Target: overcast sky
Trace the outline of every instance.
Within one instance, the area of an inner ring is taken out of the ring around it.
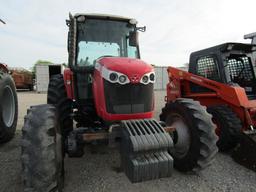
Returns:
[[[256,32],[256,0],[241,0],[237,1],[233,0],[71,0],[67,1],[49,0],[0,0],[0,18],[6,22],[6,26],[0,23],[0,61],[4,62],[11,66],[30,68],[38,59],[47,60],[57,63],[67,62],[67,51],[66,47],[67,37],[67,28],[64,20],[68,18],[68,12],[74,13],[78,12],[91,13],[102,13],[126,16],[136,18],[141,26],[146,26],[148,30],[144,33],[140,33],[140,48],[142,59],[149,63],[157,65],[165,65],[180,66],[187,62],[189,58],[189,54],[193,51],[212,46],[229,41],[242,42],[251,42],[247,40],[243,40],[243,35],[252,32]]]

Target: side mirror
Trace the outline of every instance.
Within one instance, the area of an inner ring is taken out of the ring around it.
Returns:
[[[136,47],[138,44],[138,32],[136,31],[130,31],[129,34],[129,45],[132,46]]]

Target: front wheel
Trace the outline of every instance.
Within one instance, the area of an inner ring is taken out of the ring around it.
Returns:
[[[200,103],[191,99],[181,98],[183,99],[178,99],[173,102],[169,103],[162,109],[162,113],[160,116],[160,121],[165,121],[167,126],[172,126],[176,128],[176,131],[173,132],[174,146],[170,151],[170,152],[174,159],[174,167],[180,171],[184,172],[193,171],[199,171],[205,168],[210,165],[216,154],[218,150],[216,145],[217,137],[214,132],[215,126],[211,119],[211,115],[207,113],[206,108],[200,105]]]
[[[24,191],[47,192],[51,192],[56,191],[61,192],[63,187],[63,177],[64,173],[62,137],[58,121],[57,110],[51,105],[43,104],[45,105],[40,105],[31,107],[25,117],[25,121],[24,126],[22,129],[22,139],[21,143],[22,149],[21,157],[23,177],[24,187]]]
[[[64,137],[68,137],[69,132],[73,130],[73,121],[71,117],[72,111],[72,100],[70,100],[67,96],[63,76],[62,74],[56,74],[58,75],[53,75],[50,80],[48,87],[47,98],[47,103],[55,106],[58,112],[59,116],[60,125],[61,133],[62,131]]]

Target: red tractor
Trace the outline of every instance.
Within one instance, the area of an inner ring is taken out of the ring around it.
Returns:
[[[9,141],[14,137],[17,123],[18,111],[18,104],[16,90],[14,82],[7,67],[7,65],[0,63],[0,144],[5,143]]]
[[[232,155],[235,160],[241,164],[251,169],[256,171],[256,110],[256,77],[252,61],[252,54],[256,49],[256,45],[251,44],[233,43],[226,43],[195,52],[190,55],[189,72],[184,71],[171,67],[168,68],[169,82],[167,85],[167,96],[166,98],[167,104],[179,98],[190,98],[198,101],[203,105],[207,107],[207,111],[213,115],[213,120],[217,127],[216,132],[219,137],[217,144],[220,151],[229,151],[233,150]],[[165,115],[166,107],[160,117],[161,121],[167,121]]]
[[[216,143],[217,139],[214,132],[215,127],[211,120],[211,116],[207,113],[206,108],[191,99],[179,99],[171,103],[166,114],[169,120],[168,127],[162,122],[153,119],[154,103],[154,94],[153,87],[155,80],[155,74],[152,66],[140,60],[140,54],[137,40],[139,31],[145,31],[145,27],[138,27],[135,19],[109,15],[83,14],[77,14],[66,21],[69,28],[68,39],[69,67],[64,71],[64,75],[60,74],[52,77],[49,83],[47,99],[48,104],[33,106],[28,110],[22,132],[22,161],[24,184],[25,190],[46,192],[51,191],[62,190],[64,170],[63,160],[66,154],[70,157],[81,157],[84,153],[84,145],[94,142],[104,140],[110,145],[121,140],[120,148],[122,167],[131,182],[140,182],[170,176],[173,171],[173,166],[182,172],[193,171],[198,171],[210,165],[217,151]]]

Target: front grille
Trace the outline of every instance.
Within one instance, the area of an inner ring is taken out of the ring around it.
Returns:
[[[134,84],[128,83],[130,84],[121,85],[117,83],[111,83],[106,80],[104,80],[104,87],[106,106],[107,112],[113,114],[126,114],[141,113],[148,112],[152,111],[153,107],[153,84],[151,83],[147,85],[139,84]]]

